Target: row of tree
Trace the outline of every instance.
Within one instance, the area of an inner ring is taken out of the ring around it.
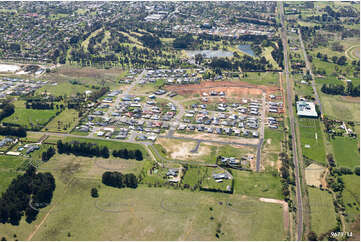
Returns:
[[[26,129],[20,126],[0,126],[0,135],[7,136],[25,137],[26,137]]]
[[[118,188],[122,188],[126,187],[133,188],[137,188],[138,184],[138,182],[136,176],[132,173],[124,174],[124,175],[121,173],[116,171],[112,172],[106,171],[108,172],[103,173],[102,178],[102,183],[108,186],[110,186]]]
[[[51,173],[36,173],[36,169],[32,166],[30,166],[23,175],[21,175],[13,179],[7,190],[3,193],[0,199],[0,222],[4,224],[9,222],[13,225],[18,225],[24,213],[26,217],[26,222],[30,223],[35,220],[40,209],[47,206],[52,201],[53,192],[55,189],[55,180]]]
[[[143,156],[142,152],[138,149],[134,150],[122,149],[118,150],[113,150],[112,155],[115,157],[117,157],[125,159],[135,159],[139,161],[143,160]]]
[[[69,154],[73,154],[77,156],[82,156],[91,157],[95,156],[98,157],[109,158],[109,151],[107,147],[105,146],[102,147],[92,143],[74,141],[72,142],[67,142],[63,143],[60,139],[57,142],[57,149],[59,154],[64,154],[62,153]]]
[[[50,160],[52,156],[54,156],[56,152],[54,148],[51,146],[46,150],[48,151],[44,151],[42,154],[42,161],[46,162],[46,161]]]
[[[342,95],[346,96],[359,97],[360,95],[360,87],[359,85],[354,87],[352,83],[353,82],[348,82],[345,90],[345,86],[341,84],[323,84],[322,88],[321,86],[321,91],[324,93],[332,95]]]
[[[54,103],[51,102],[51,103],[44,101],[38,101],[28,102],[28,101],[25,103],[26,109],[33,109],[46,110],[50,110],[54,109]]]
[[[1,111],[0,112],[0,121],[7,117],[11,116],[14,113],[15,109],[13,104],[9,103],[9,101],[7,101],[1,105],[0,106]]]

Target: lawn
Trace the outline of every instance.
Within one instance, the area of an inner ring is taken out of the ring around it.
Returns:
[[[322,131],[320,125],[319,119],[299,118],[298,122],[299,124],[300,136],[302,148],[303,155],[313,160],[322,164],[326,164],[326,157]],[[306,148],[306,144],[310,146],[309,148]]]
[[[353,168],[359,166],[360,166],[360,154],[358,150],[358,139],[354,139],[349,137],[337,137],[336,135],[335,139],[331,140],[335,157],[336,162],[338,166]]]
[[[266,59],[268,61],[272,64],[273,68],[274,69],[278,69],[279,67],[279,66],[275,60],[273,58],[271,52],[273,51],[273,47],[269,46],[269,47],[264,48],[264,50],[262,54]]]
[[[321,93],[321,102],[323,110],[326,116],[339,120],[352,121],[360,121],[360,102],[358,101],[352,102],[344,99],[343,97],[339,96],[327,95],[323,94],[320,91],[317,93]]]
[[[274,85],[279,86],[279,73],[277,72],[245,72],[243,76],[241,73],[240,78],[240,80],[243,81],[254,84],[259,85]]]
[[[11,183],[12,179],[21,174],[21,172],[17,172],[16,170],[23,162],[23,158],[21,157],[10,156],[4,155],[0,155],[0,194],[5,191],[10,183]]]
[[[62,81],[64,82],[59,82],[54,85],[55,84],[49,84],[44,86],[37,90],[36,89],[36,94],[39,95],[42,93],[47,92],[45,93],[50,94],[56,96],[65,96],[63,95],[70,96],[74,95],[77,93],[83,93],[87,90],[93,90],[83,85],[74,85],[67,81]]]
[[[345,187],[342,193],[343,199],[346,209],[346,216],[345,214],[346,226],[347,230],[350,231],[350,225],[355,222],[359,218],[360,214],[360,177],[355,175],[344,175],[346,176],[342,176],[342,178],[344,182]]]
[[[333,203],[332,195],[326,191],[322,191],[317,188],[313,188],[309,187],[308,189],[310,209],[311,209],[311,230],[314,231],[318,235],[319,235],[328,231],[336,226],[336,216],[334,208]]]
[[[32,239],[37,240],[216,240],[217,224],[220,224],[221,233],[220,240],[285,240],[283,226],[281,205],[265,203],[252,199],[243,198],[238,195],[230,195],[206,192],[194,192],[160,188],[147,188],[143,186],[133,189],[117,189],[101,185],[99,181],[86,179],[76,179],[65,191],[65,185],[57,180],[57,186],[52,204],[50,206],[56,205]],[[26,240],[28,236],[45,215],[49,207],[41,210],[38,220],[29,225],[22,220],[20,226],[11,226],[7,224],[0,227],[0,233],[10,240],[15,232],[19,240]],[[91,187],[97,187],[100,197],[96,199],[90,197]]]
[[[15,107],[15,112],[10,116],[4,119],[3,122],[18,124],[23,126],[27,128],[40,128],[44,126],[51,118],[55,116],[57,111],[56,109],[52,110],[42,110],[30,109],[26,109],[24,102],[25,101],[17,101],[14,103]]]
[[[52,132],[59,132],[68,133],[77,125],[78,121],[78,113],[76,110],[72,109],[66,109],[48,123],[48,124],[44,129],[44,130]]]
[[[234,183],[234,193],[243,195],[268,198],[283,199],[283,196],[281,190],[281,186],[280,179],[278,175],[275,176],[271,174],[267,173],[256,173],[245,171],[232,170],[232,174],[235,180]]]
[[[218,190],[227,191],[227,187],[232,188],[232,181],[230,180],[223,180],[225,181],[219,183],[215,182],[211,175],[214,173],[223,173],[222,169],[213,168],[209,167],[205,167],[199,166],[201,167],[190,166],[186,171],[182,181],[183,184],[187,184],[188,185],[192,188],[196,185],[199,187],[207,189],[216,189]]]

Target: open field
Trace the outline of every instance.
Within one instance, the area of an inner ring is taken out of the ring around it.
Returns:
[[[360,102],[354,102],[346,100],[342,97],[340,96],[336,96],[321,94],[321,103],[323,110],[323,111],[328,117],[333,118],[340,120],[353,121],[360,121]],[[320,90],[319,93],[321,93]]]
[[[42,110],[30,109],[26,109],[24,101],[16,101],[14,102],[15,108],[15,112],[10,116],[4,119],[3,118],[3,122],[18,124],[28,128],[34,127],[41,127],[47,123],[51,118],[55,116],[57,111],[56,109],[50,110]]]
[[[61,132],[68,133],[77,125],[78,121],[78,113],[76,110],[72,109],[67,109],[63,111],[48,123],[44,130],[52,132]]]
[[[243,195],[261,197],[280,199],[284,199],[281,191],[281,186],[280,179],[278,175],[273,175],[269,173],[256,173],[245,171],[232,170],[232,174],[235,180],[234,183],[234,193]]]
[[[360,154],[358,148],[358,139],[355,139],[347,137],[335,137],[335,139],[331,140],[331,143],[333,147],[336,162],[338,166],[353,168],[359,166],[360,166]]]
[[[305,177],[307,185],[313,186],[320,187],[321,183],[321,175],[325,172],[326,168],[317,164],[312,163],[312,164],[305,168]]]
[[[315,232],[319,235],[328,231],[336,226],[336,216],[333,204],[332,195],[326,191],[322,191],[317,188],[312,188],[308,188],[310,208],[311,208],[311,230]]]
[[[255,148],[247,147],[243,146],[225,145],[219,145],[211,143],[202,142],[199,146],[197,152],[192,152],[196,148],[197,142],[193,141],[182,140],[178,140],[165,138],[158,138],[154,146],[162,156],[168,159],[183,160],[190,161],[194,161],[206,163],[215,163],[218,156],[233,157],[239,158],[247,154],[251,153],[255,153]]]
[[[221,224],[221,230],[220,239],[229,240],[243,239],[248,240],[283,240],[284,236],[281,205],[276,204],[264,203],[254,199],[244,198],[238,195],[233,196],[206,192],[194,192],[156,188],[146,188],[141,186],[136,189],[119,189],[106,187],[95,180],[76,179],[66,190],[63,184],[57,185],[57,189],[51,206],[56,205],[32,239],[37,240],[87,240],[91,239],[96,240],[216,240],[215,236],[218,222]],[[29,226],[23,220],[18,228],[8,225],[1,225],[0,233],[10,239],[15,232],[20,240],[26,240],[29,234],[44,217],[49,209],[48,207],[40,211],[38,220]],[[90,197],[91,187],[98,187],[100,197],[96,199]],[[227,206],[226,202],[232,205]],[[87,223],[87,226],[80,226]],[[208,208],[212,207],[212,211]]]
[[[319,119],[299,118],[299,125],[302,148],[303,155],[309,158],[322,164],[326,164],[326,157],[322,132]],[[306,144],[310,146],[309,148],[306,148]]]
[[[359,224],[360,208],[360,177],[355,175],[344,175],[346,176],[342,176],[342,178],[344,182],[345,187],[342,193],[343,199],[346,209],[346,213],[345,217],[346,225],[347,230],[350,231],[352,226],[351,225],[358,222]],[[354,232],[359,232],[359,229]]]

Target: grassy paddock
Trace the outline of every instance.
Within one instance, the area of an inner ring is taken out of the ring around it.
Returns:
[[[318,162],[322,164],[326,164],[326,157],[324,144],[322,131],[320,125],[319,119],[299,118],[299,127],[303,154],[309,158]],[[305,145],[310,145],[310,148],[306,148]]]
[[[32,240],[141,240],[216,240],[215,236],[218,223],[222,232],[220,236],[221,240],[236,240],[241,238],[245,240],[284,240],[284,235],[282,217],[282,209],[280,205],[276,204],[263,203],[256,200],[243,198],[237,195],[229,195],[206,192],[195,192],[154,188],[146,188],[142,186],[135,189],[117,189],[104,186],[93,180],[77,179],[65,190],[65,186],[59,181],[52,205],[56,203],[55,207],[35,235]],[[35,224],[39,223],[49,209],[46,208],[40,212],[38,220],[29,226],[24,221],[17,227],[6,225],[0,227],[0,233],[10,239],[15,232],[20,240],[25,240],[34,228]],[[90,197],[91,187],[98,187],[100,197],[96,199]],[[107,212],[103,210],[113,210],[118,212]],[[226,206],[226,202],[232,204],[232,206]],[[212,207],[212,211],[208,208]]]
[[[309,197],[309,201],[311,210],[311,229],[319,235],[328,231],[336,226],[336,216],[333,204],[332,195],[326,191],[322,191],[317,188],[308,188]]]
[[[335,137],[335,139],[331,140],[331,144],[332,144],[335,157],[337,165],[340,166],[352,168],[359,166],[360,166],[360,154],[358,150],[358,139],[355,139],[347,137]]]

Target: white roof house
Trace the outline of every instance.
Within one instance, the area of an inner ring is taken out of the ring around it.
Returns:
[[[311,102],[299,101],[297,103],[297,114],[298,116],[313,117],[318,117],[318,115],[315,108],[315,104]]]

